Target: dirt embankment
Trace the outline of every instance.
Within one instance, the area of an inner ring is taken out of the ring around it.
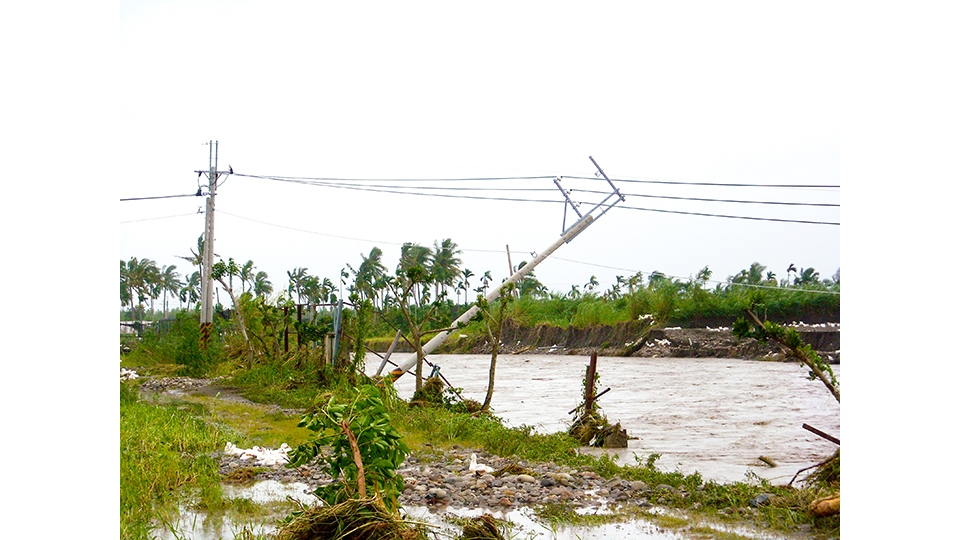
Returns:
[[[636,321],[610,326],[599,326],[583,328],[548,326],[522,327],[508,321],[503,330],[501,352],[507,354],[589,354],[593,352],[611,356],[656,357],[707,357],[788,360],[782,347],[775,343],[760,343],[752,339],[738,340],[726,326],[694,328],[669,327],[661,329],[649,329],[645,321]],[[828,362],[839,363],[840,341],[840,323],[825,322],[813,324],[798,324],[794,326],[808,343]],[[483,338],[473,343],[465,343],[454,334],[449,343],[447,352],[483,354],[489,353],[492,347],[488,340]]]

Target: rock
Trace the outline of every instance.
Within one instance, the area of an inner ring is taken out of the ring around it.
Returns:
[[[533,483],[536,481],[534,477],[526,474],[521,474],[516,477],[519,482],[524,483]]]
[[[750,506],[756,508],[769,503],[773,495],[768,493],[763,493],[756,496],[749,501]]]
[[[644,482],[637,480],[639,481],[629,481],[628,486],[631,491],[638,492],[647,491],[648,487]]]
[[[444,489],[440,488],[432,488],[428,490],[428,495],[432,495],[434,497],[438,499],[446,499],[448,495]]]

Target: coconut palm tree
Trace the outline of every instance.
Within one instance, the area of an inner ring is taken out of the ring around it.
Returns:
[[[379,248],[375,246],[370,252],[368,256],[361,255],[362,261],[357,270],[354,271],[357,288],[362,297],[373,301],[375,308],[378,303],[378,297],[383,278],[386,274],[386,268],[382,262],[383,251]]]
[[[397,269],[397,276],[406,276],[412,269],[417,274],[418,278],[412,282],[414,286],[412,293],[411,298],[419,303],[423,300],[423,285],[431,282],[431,265],[430,263],[431,253],[430,249],[415,243],[406,242],[401,247],[401,254]],[[414,270],[417,266],[420,270]]]
[[[126,273],[126,284],[129,288],[130,293],[131,311],[139,314],[139,320],[142,320],[143,312],[142,305],[148,299],[155,299],[153,295],[157,288],[160,273],[155,262],[149,259],[139,259],[132,257],[125,265]],[[134,306],[134,300],[136,300],[136,310]],[[138,320],[135,314],[134,320]]]
[[[299,267],[287,272],[288,276],[288,283],[287,292],[292,297],[294,293],[296,293],[297,299],[297,303],[302,303],[304,281],[308,276],[306,268]]]
[[[187,302],[187,310],[190,310],[191,304],[200,300],[201,280],[202,279],[200,271],[196,271],[189,275],[186,281],[180,289],[179,297],[181,302]]]
[[[125,306],[132,301],[132,293],[128,277],[127,262],[121,259],[120,262],[120,296],[121,306]],[[131,312],[131,318],[133,315]]]
[[[434,250],[431,254],[430,262],[435,289],[435,295],[439,298],[441,288],[445,289],[454,285],[456,279],[460,276],[461,272],[459,267],[462,261],[457,255],[463,253],[449,237],[440,243],[434,242]]]
[[[252,287],[253,292],[256,297],[268,297],[273,291],[273,286],[268,278],[268,274],[264,271],[258,271],[253,278]]]
[[[183,284],[180,280],[180,275],[176,270],[176,265],[169,265],[162,268],[159,278],[161,288],[163,295],[163,317],[166,318],[167,312],[167,292],[171,293],[176,298]]]
[[[241,292],[244,293],[248,291],[248,286],[252,288],[253,280],[255,276],[254,272],[255,268],[254,264],[252,260],[248,260],[244,265],[239,268],[238,276],[241,281]]]
[[[814,268],[810,267],[811,268],[801,268],[799,276],[795,278],[794,284],[802,287],[808,285],[820,284],[819,273]]]

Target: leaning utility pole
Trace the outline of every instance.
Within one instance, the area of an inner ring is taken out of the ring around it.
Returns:
[[[521,268],[514,271],[511,263],[512,275],[499,286],[494,288],[485,297],[485,302],[492,302],[500,297],[502,289],[509,283],[517,284],[538,265],[564,244],[570,242],[597,219],[619,202],[624,201],[625,198],[592,157],[590,159],[598,170],[597,176],[606,179],[612,190],[600,203],[584,214],[579,211],[576,203],[570,199],[568,191],[561,187],[559,177],[555,178],[554,182],[560,190],[565,199],[563,230],[560,238],[539,254],[534,253],[533,259]],[[390,377],[395,381],[414,366],[418,360],[418,353],[413,353],[390,372]],[[443,344],[450,334],[450,329],[440,332],[421,347],[424,357]],[[451,324],[451,328],[455,328],[470,321],[480,309],[474,304]],[[566,224],[566,206],[570,206],[576,213],[579,219],[567,229]],[[592,213],[599,211],[595,218]]]
[[[203,237],[201,298],[201,308],[200,343],[201,347],[205,347],[209,341],[212,328],[213,314],[213,285],[212,270],[214,254],[214,217],[216,188],[219,177],[228,173],[222,173],[217,170],[218,154],[218,141],[212,141],[208,142],[209,150],[209,169],[206,173],[208,178],[208,195],[206,203],[205,225]],[[200,175],[205,171],[195,171]]]

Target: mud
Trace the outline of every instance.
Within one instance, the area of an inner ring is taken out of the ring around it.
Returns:
[[[542,324],[534,327],[522,327],[509,320],[504,326],[500,349],[502,354],[543,354],[588,355],[593,352],[608,356],[625,356],[647,358],[730,358],[793,361],[776,342],[761,343],[751,339],[743,340],[737,339],[730,328],[725,326],[694,328],[671,327],[651,329],[646,321],[635,321],[611,326],[571,327],[564,328]],[[829,363],[838,364],[840,356],[840,327],[838,323],[814,323],[792,322],[787,324],[800,332],[805,342],[809,344]],[[490,354],[493,345],[485,337],[471,344],[458,336],[453,336],[440,352],[467,354]]]

